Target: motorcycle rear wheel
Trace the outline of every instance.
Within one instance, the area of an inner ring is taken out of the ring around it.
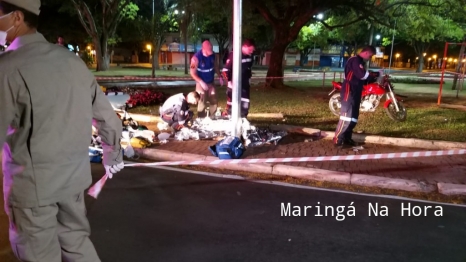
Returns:
[[[329,100],[329,106],[330,110],[335,116],[339,116],[340,114],[341,104],[341,100],[340,93],[334,93]]]
[[[400,111],[396,112],[396,108],[394,103],[392,101],[385,109],[385,110],[390,119],[391,119],[397,122],[402,122],[406,120],[407,116],[407,111],[405,107],[402,102],[398,101],[397,102],[399,110]]]

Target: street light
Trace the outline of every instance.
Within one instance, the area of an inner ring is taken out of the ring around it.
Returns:
[[[396,63],[398,63],[398,59],[400,56],[400,54],[398,53],[395,55],[396,59]]]
[[[375,39],[376,38],[378,40],[382,37],[380,35],[376,35]]]
[[[147,44],[146,47],[149,51],[149,61],[151,57],[151,52],[152,46],[149,44]]]
[[[315,60],[314,60],[316,55],[315,52],[316,41],[314,40],[313,56],[312,61],[312,69],[314,69],[314,66]],[[324,16],[322,15],[324,14],[320,13],[315,17],[319,20],[322,20]]]

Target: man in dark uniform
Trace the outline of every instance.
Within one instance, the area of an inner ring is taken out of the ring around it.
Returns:
[[[252,54],[255,48],[253,41],[249,39],[245,39],[242,45],[242,52],[241,87],[241,117],[246,118],[248,114],[249,110],[250,100],[250,79],[252,75],[251,71],[253,63]],[[232,79],[233,57],[233,52],[231,52],[222,71],[224,76],[228,80],[227,95],[227,114],[231,116],[232,92],[232,86],[233,88]]]
[[[352,132],[358,121],[359,111],[363,87],[365,81],[369,76],[370,73],[364,67],[365,62],[369,60],[376,52],[375,48],[372,46],[367,46],[362,49],[358,55],[349,58],[345,66],[345,78],[342,85],[341,92],[341,106],[340,119],[335,132],[335,136],[333,140],[336,147],[346,147],[357,146],[356,142],[352,140]]]

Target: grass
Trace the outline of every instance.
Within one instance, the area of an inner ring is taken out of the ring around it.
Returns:
[[[412,138],[466,142],[466,114],[461,110],[441,108],[436,105],[437,101],[434,90],[439,86],[414,86],[397,84],[396,88],[399,93],[408,95],[404,102],[409,114],[405,122],[395,122],[387,116],[382,106],[384,99],[375,112],[371,113],[361,113],[355,131],[361,131],[367,134],[395,137]],[[255,125],[285,124],[305,126],[333,132],[338,122],[338,117],[333,115],[328,108],[328,93],[332,88],[315,86],[316,81],[297,81],[286,83],[293,88],[281,90],[266,89],[261,85],[251,86],[251,113],[283,113],[286,119],[251,119]],[[158,112],[159,105],[146,107],[139,107],[131,109],[131,113],[149,113]],[[225,87],[219,87],[217,93],[220,107],[224,108],[226,101]],[[163,89],[162,91],[169,94],[184,93],[191,92],[194,88],[186,88]],[[445,97],[443,101],[466,105],[466,98],[456,99],[452,97]],[[417,92],[420,87],[425,93],[421,94]],[[446,90],[448,94],[453,90]]]

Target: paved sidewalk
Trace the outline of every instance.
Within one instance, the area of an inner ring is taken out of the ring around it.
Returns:
[[[455,155],[453,156],[443,156],[397,159],[364,160],[344,161],[305,162],[295,163],[280,163],[288,165],[344,172],[355,174],[360,174],[405,179],[432,184],[440,183],[466,184],[466,155]],[[350,149],[339,150],[333,147],[331,140],[322,139],[308,142],[303,141],[310,138],[308,137],[290,134],[280,141],[278,145],[263,145],[256,147],[249,147],[245,152],[242,158],[269,158],[302,157],[346,155],[388,153],[422,151],[433,151],[429,150],[416,148],[398,147],[386,145],[374,144],[367,144],[363,145],[364,149],[356,153]],[[201,155],[212,156],[208,149],[209,146],[213,145],[217,142],[210,140],[192,141],[172,141],[166,144],[156,145],[152,148],[168,151],[197,154]]]

